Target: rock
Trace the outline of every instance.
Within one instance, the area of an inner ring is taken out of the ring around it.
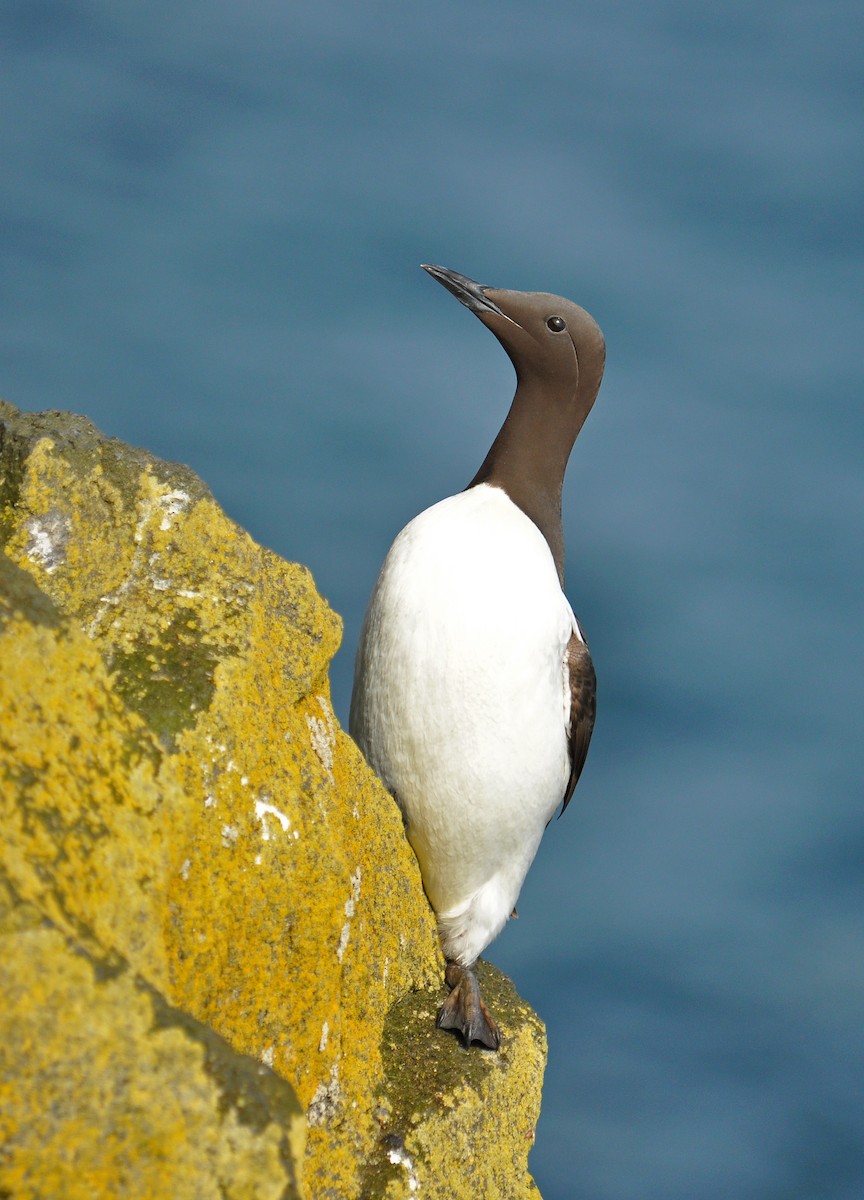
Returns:
[[[9,912],[31,914],[1,923],[3,1041],[46,1024],[53,1036],[35,1057],[0,1058],[0,1120],[35,1125],[51,1061],[75,1098],[39,1135],[54,1153],[40,1155],[38,1141],[18,1139],[11,1160],[0,1151],[0,1196],[52,1195],[25,1181],[54,1159],[58,1194],[71,1194],[81,1153],[92,1171],[118,1171],[117,1129],[139,1123],[151,1132],[124,1143],[129,1182],[101,1194],[353,1197],[519,1197],[536,1194],[525,1167],[539,1107],[545,1044],[539,1021],[492,968],[486,983],[506,1039],[499,1055],[465,1050],[431,1025],[444,974],[432,917],[396,807],[334,719],[327,672],[342,630],[305,568],[284,562],[231,523],[194,473],[104,437],[84,418],[62,413],[22,414],[0,401],[0,871],[7,882]],[[248,1091],[233,1102],[212,1062],[217,1044]],[[176,1148],[185,1191],[156,1186]],[[306,1113],[307,1136],[300,1183],[301,1125],[291,1094]],[[259,1077],[251,1059],[271,1069]]]
[[[509,980],[488,963],[479,962],[477,972],[483,994],[496,1014],[507,1013],[507,1035],[497,1056],[464,1048],[454,1036],[443,1037],[433,1025],[441,994],[413,991],[390,1009],[383,1032],[384,1075],[377,1114],[385,1130],[386,1164],[379,1157],[368,1164],[362,1195],[396,1198],[405,1196],[405,1182],[415,1180],[426,1200],[474,1200],[478,1197],[539,1198],[539,1193],[524,1168],[527,1153],[534,1142],[534,1124],[539,1106],[538,1089],[545,1065],[546,1044],[544,1027],[528,1005],[519,998]],[[501,1110],[501,1071],[507,1073],[507,1109]],[[494,1154],[478,1153],[479,1147],[494,1147]]]
[[[95,1196],[134,1198],[171,1197],[175,1200],[285,1200],[302,1196],[299,1182],[305,1138],[304,1114],[289,1083],[255,1060],[235,1053],[226,1042],[191,1017],[171,1007],[117,956],[102,954],[89,937],[72,939],[63,936],[35,907],[21,903],[6,883],[0,880],[0,934],[2,938],[4,1003],[0,1009],[0,1181],[3,1195],[91,1200]]]

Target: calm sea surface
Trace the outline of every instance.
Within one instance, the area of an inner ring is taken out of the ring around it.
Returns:
[[[333,668],[334,704],[346,718],[354,646],[367,596],[391,537],[415,512],[466,484],[484,455],[512,397],[512,371],[495,341],[417,265],[437,261],[493,285],[560,292],[588,307],[606,331],[609,355],[606,383],[572,458],[565,499],[569,595],[590,637],[601,686],[598,728],[575,803],[549,831],[511,925],[489,952],[547,1020],[551,1055],[532,1166],[545,1200],[859,1200],[864,1194],[864,697],[861,621],[864,580],[863,9],[854,3],[525,3],[351,4],[9,0],[0,11],[0,393],[21,407],[83,411],[107,432],[194,466],[234,518],[283,556],[305,562],[345,621],[345,645]]]

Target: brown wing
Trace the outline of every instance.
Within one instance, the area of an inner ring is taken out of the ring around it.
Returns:
[[[574,630],[565,652],[564,667],[569,680],[571,701],[570,705],[569,738],[570,774],[562,806],[561,813],[565,811],[574,791],[584,765],[595,721],[596,707],[596,677],[587,642]]]

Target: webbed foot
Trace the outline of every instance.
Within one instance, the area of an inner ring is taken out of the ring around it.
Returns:
[[[445,979],[451,991],[438,1013],[436,1024],[437,1028],[457,1030],[461,1034],[466,1048],[475,1041],[492,1050],[498,1050],[500,1043],[500,1034],[497,1025],[483,1002],[478,982],[472,968],[449,962],[446,969]]]

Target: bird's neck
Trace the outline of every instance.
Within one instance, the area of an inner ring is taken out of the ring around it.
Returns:
[[[564,543],[561,507],[563,480],[571,450],[587,413],[579,410],[573,393],[557,392],[538,381],[520,380],[509,412],[484,461],[469,487],[484,483],[501,487],[515,504],[537,525],[550,547],[562,587],[564,575]]]

